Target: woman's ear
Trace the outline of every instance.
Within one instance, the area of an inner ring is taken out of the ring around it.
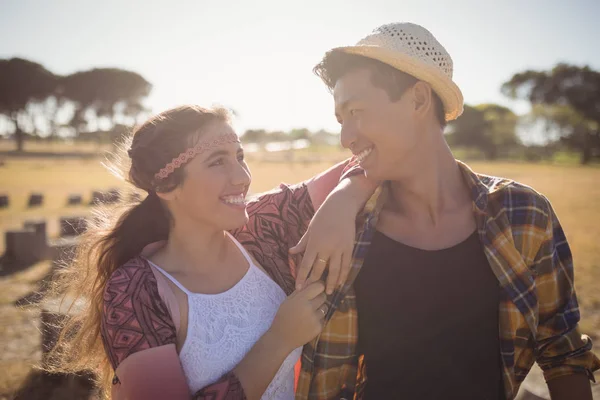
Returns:
[[[161,200],[168,201],[172,201],[177,199],[179,194],[180,188],[178,185],[176,188],[170,191],[166,192],[156,192],[156,194]]]

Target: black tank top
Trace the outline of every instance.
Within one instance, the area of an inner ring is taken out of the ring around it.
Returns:
[[[359,350],[365,356],[367,381],[365,391],[365,399],[462,399],[493,400],[504,399],[499,338],[499,314],[500,286],[488,263],[476,233],[455,247],[434,251],[417,249],[395,241],[377,231],[364,264],[355,282],[359,324]]]

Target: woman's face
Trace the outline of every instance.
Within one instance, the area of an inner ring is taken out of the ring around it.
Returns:
[[[244,152],[240,143],[231,139],[237,137],[229,124],[220,120],[212,123],[202,130],[198,144],[205,144],[209,145],[208,149],[198,155],[184,167],[185,176],[182,184],[172,191],[162,196],[168,203],[176,225],[180,218],[185,218],[199,224],[208,225],[219,230],[229,230],[239,228],[248,221],[245,198],[251,182],[251,173],[244,159]]]

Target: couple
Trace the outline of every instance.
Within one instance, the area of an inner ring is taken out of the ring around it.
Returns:
[[[369,399],[513,399],[534,361],[541,365],[554,399],[591,399],[589,380],[600,363],[591,351],[591,340],[578,331],[579,313],[574,288],[571,252],[550,201],[530,188],[507,179],[479,175],[454,158],[444,139],[443,127],[462,113],[463,97],[452,79],[452,59],[430,32],[415,24],[397,23],[380,26],[356,45],[330,50],[314,70],[333,93],[343,143],[355,156],[300,184],[280,187],[253,200],[245,200],[251,177],[240,143],[223,110],[182,107],[157,114],[134,132],[131,143],[129,181],[149,195],[140,203],[113,217],[114,222],[90,230],[64,283],[85,294],[91,300],[73,335],[63,335],[61,369],[99,368],[114,399]],[[301,364],[297,382],[293,368],[299,359]]]

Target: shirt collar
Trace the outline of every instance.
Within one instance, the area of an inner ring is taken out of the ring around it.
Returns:
[[[488,199],[490,192],[490,188],[481,180],[479,175],[474,172],[468,165],[456,159],[457,164],[470,191],[471,197],[477,211],[485,214],[487,209]]]

